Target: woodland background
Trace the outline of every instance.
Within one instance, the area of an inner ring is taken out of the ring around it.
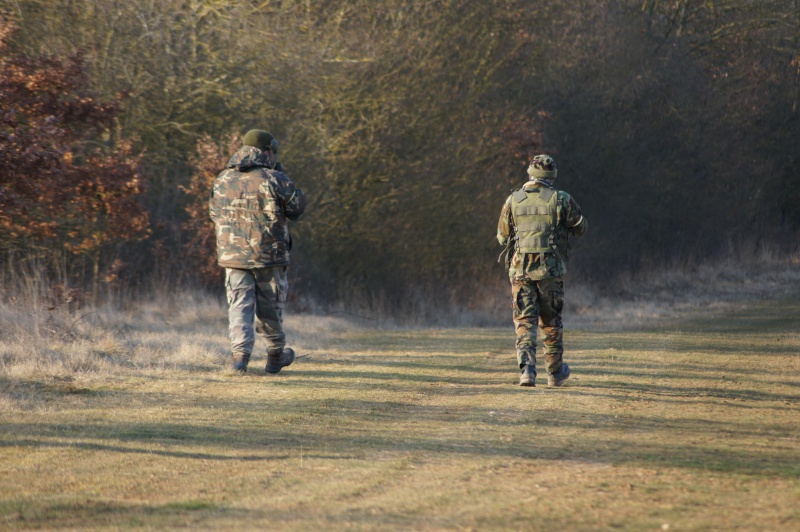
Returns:
[[[308,212],[293,228],[292,303],[302,310],[336,305],[414,311],[412,302],[424,299],[435,306],[478,306],[505,281],[495,237],[497,218],[507,194],[526,180],[526,159],[539,152],[553,153],[559,168],[558,185],[576,197],[590,223],[589,235],[575,244],[569,277],[608,288],[656,267],[679,267],[769,248],[795,254],[800,218],[800,0],[607,0],[560,2],[532,0],[331,1],[289,0],[0,0],[0,256],[4,294],[9,297],[25,283],[41,283],[54,304],[118,298],[201,285],[222,292],[206,205],[210,184],[238,143],[237,137],[250,128],[269,129],[280,141],[283,166],[309,196]]]

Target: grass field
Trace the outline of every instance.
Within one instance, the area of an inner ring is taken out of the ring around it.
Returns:
[[[278,376],[265,375],[261,356],[245,376],[227,370],[224,308],[212,301],[144,306],[125,312],[49,315],[43,310],[35,327],[22,325],[24,314],[4,306],[0,353],[0,529],[172,528],[259,529],[466,529],[799,530],[800,519],[800,300],[786,298],[617,330],[566,328],[567,357],[574,375],[562,388],[549,389],[542,374],[535,389],[516,387],[512,328],[380,329],[357,326],[344,320],[306,316],[288,318],[289,337],[304,356]]]

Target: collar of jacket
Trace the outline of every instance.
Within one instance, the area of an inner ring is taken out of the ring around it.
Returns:
[[[549,188],[554,188],[554,186],[550,180],[542,179],[534,179],[525,183],[523,186],[524,189],[528,189],[544,187]]]
[[[268,153],[251,146],[243,146],[229,160],[226,168],[234,168],[239,171],[247,171],[252,169],[261,167],[269,169],[270,162]]]

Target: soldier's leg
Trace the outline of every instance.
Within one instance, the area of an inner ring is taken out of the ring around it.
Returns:
[[[256,277],[256,318],[255,323],[256,331],[266,339],[268,352],[281,352],[285,346],[285,334],[282,327],[283,315],[288,289],[287,272],[288,268],[284,266],[269,268],[254,270]]]
[[[540,303],[539,324],[543,334],[543,347],[547,371],[551,374],[556,373],[560,370],[563,356],[563,332],[562,315],[564,292],[563,278],[549,278],[537,282]]]
[[[229,308],[229,335],[231,343],[231,352],[235,360],[242,357],[248,360],[255,342],[254,323],[254,318],[256,303],[255,277],[251,271],[226,268],[226,291]]]
[[[536,340],[539,310],[535,285],[530,281],[524,280],[512,280],[512,295],[513,317],[516,333],[516,351],[519,367],[523,368],[526,364],[536,368]]]

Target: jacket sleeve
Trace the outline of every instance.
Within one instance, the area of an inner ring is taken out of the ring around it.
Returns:
[[[217,196],[215,195],[219,193],[218,189],[220,182],[219,176],[212,185],[209,197],[209,215],[212,221],[216,222],[220,216],[220,209],[219,200]]]
[[[511,210],[510,197],[503,206],[498,223],[497,238],[498,242],[503,246],[507,245],[508,240],[511,236],[513,229],[511,217]]]
[[[277,185],[275,191],[277,198],[283,210],[286,217],[291,220],[296,220],[304,213],[307,203],[306,196],[302,190],[294,184],[290,178],[281,172],[276,172]]]
[[[565,209],[563,217],[564,225],[571,235],[582,236],[588,231],[588,222],[581,212],[581,210],[576,201],[570,195],[566,194]]]

